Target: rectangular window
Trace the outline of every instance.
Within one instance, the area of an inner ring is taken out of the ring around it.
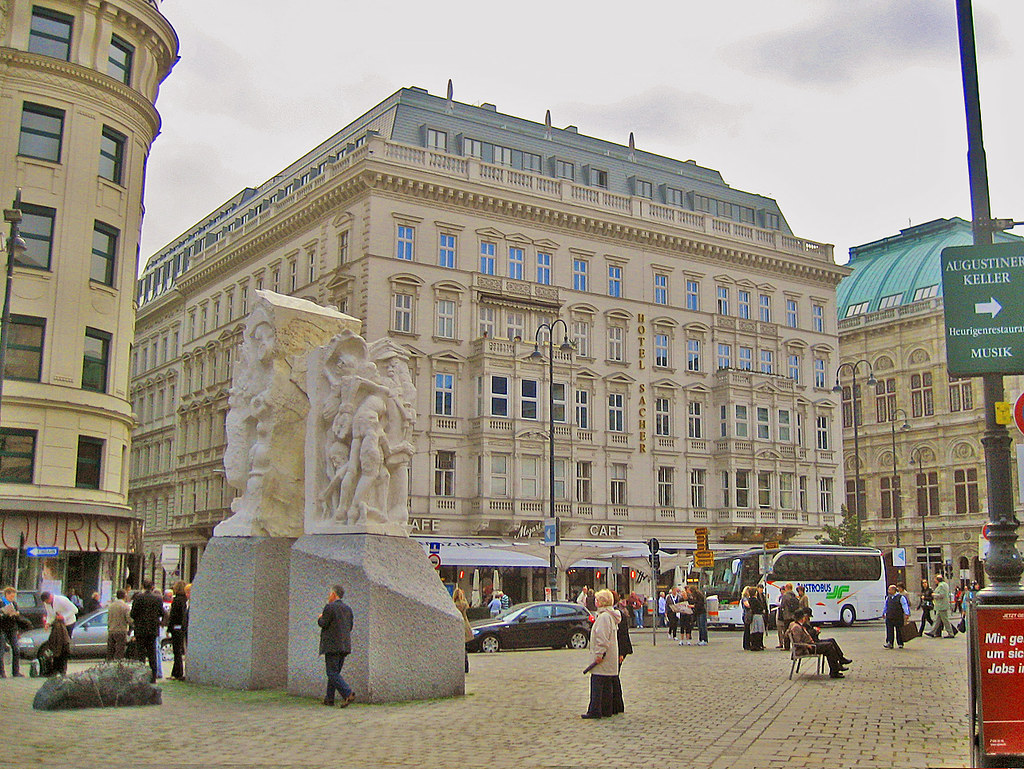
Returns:
[[[623,463],[612,463],[610,470],[610,491],[609,500],[612,505],[627,505],[627,466]]]
[[[742,319],[750,319],[750,292],[746,290],[740,290],[737,292],[738,298],[738,317]]]
[[[791,328],[798,328],[798,304],[796,300],[792,299],[786,299],[786,325]]]
[[[739,369],[748,371],[752,370],[753,348],[740,346],[739,349]]]
[[[576,426],[581,429],[589,429],[589,391],[580,389],[575,390],[575,418]]]
[[[735,492],[736,494],[736,506],[739,508],[750,508],[750,470],[736,470],[736,476]]]
[[[80,436],[78,442],[78,448],[76,466],[76,488],[100,489],[101,467],[104,440],[85,436]]]
[[[0,483],[11,483],[32,484],[34,476],[34,457],[36,437],[37,433],[33,430],[6,428],[0,428]]]
[[[411,226],[398,224],[397,227],[396,252],[397,258],[412,261],[413,259],[414,233],[415,229]]]
[[[954,469],[955,510],[957,515],[977,515],[980,511],[977,470],[973,468],[967,469]]]
[[[690,401],[688,405],[688,437],[692,439],[703,439],[703,426],[702,403],[698,401]]]
[[[525,338],[525,312],[508,310],[505,315],[506,317],[506,335],[509,340],[521,339]]]
[[[855,490],[858,485],[855,478],[846,480],[846,506],[849,511],[856,511],[863,520],[867,515],[866,481],[862,478],[859,485],[859,493],[855,499]]]
[[[702,468],[694,468],[690,470],[690,503],[692,508],[697,509],[702,509],[706,507],[706,470]]]
[[[934,516],[939,514],[939,489],[937,472],[916,473],[917,500],[918,516],[922,517],[926,515]]]
[[[653,186],[652,182],[644,180],[636,180],[636,196],[649,199],[653,199]]]
[[[534,499],[540,497],[540,460],[536,457],[522,457],[519,459],[520,469],[520,496]]]
[[[349,231],[343,231],[338,234],[337,243],[338,241],[338,264],[341,265],[347,263],[348,259],[349,245]]]
[[[654,276],[654,303],[662,305],[666,305],[668,301],[667,293],[668,289],[668,276],[657,272]]]
[[[490,399],[491,403],[490,412],[490,416],[508,417],[510,413],[509,408],[509,381],[508,377],[496,375],[490,376]]]
[[[496,265],[496,243],[483,241],[480,246],[480,273],[487,275],[495,275]]]
[[[441,416],[453,416],[454,412],[454,389],[453,374],[437,373],[434,377],[434,414]]]
[[[819,450],[829,450],[830,446],[829,427],[829,418],[826,416],[816,416],[816,445]]]
[[[745,439],[749,437],[749,408],[745,405],[735,405],[735,433],[736,437]]]
[[[674,502],[673,485],[674,487],[674,468],[666,466],[659,466],[657,469],[657,489],[658,507],[669,508],[673,506]]]
[[[830,514],[834,513],[834,506],[833,478],[824,477],[819,479],[819,509],[822,514]]]
[[[732,348],[730,344],[718,343],[717,364],[717,369],[726,369],[731,368],[732,362]]]
[[[442,152],[447,152],[448,146],[448,136],[446,132],[427,128],[427,147]]]
[[[970,378],[962,378],[949,377],[949,407],[951,412],[966,411],[973,409],[973,392]]]
[[[447,268],[455,268],[456,235],[441,233],[439,236],[439,266]]]
[[[801,357],[796,354],[788,356],[788,377],[799,385],[800,381]]]
[[[498,145],[494,145],[492,149],[494,164],[509,167],[513,167],[513,149]]]
[[[46,106],[27,102],[23,104],[19,137],[18,155],[40,159],[56,163],[60,162],[61,158],[64,111]]]
[[[608,295],[611,297],[622,297],[622,267],[615,265],[609,265],[608,270]]]
[[[778,441],[781,443],[792,443],[792,418],[791,411],[787,409],[780,409],[777,413],[777,420],[778,418],[777,429]]]
[[[808,476],[802,474],[798,479],[798,500],[799,510],[802,512],[808,512]]]
[[[517,280],[524,280],[524,249],[517,247],[510,247],[508,253],[508,277]]]
[[[896,419],[897,410],[896,397],[896,381],[894,377],[886,380],[878,380],[875,386],[876,404],[876,422],[883,423]],[[844,427],[848,420],[844,413]],[[844,389],[844,399],[845,397],[845,387]]]
[[[590,335],[590,324],[586,321],[574,321],[572,325],[572,330],[573,342],[577,356],[585,358],[590,357],[589,343]]]
[[[586,260],[580,259],[573,259],[573,286],[574,290],[584,292],[588,291],[588,264]]]
[[[475,157],[479,159],[483,159],[484,143],[478,140],[468,138],[464,138],[463,143],[463,155],[468,156]]]
[[[820,358],[814,358],[813,364],[814,370],[814,387],[820,389],[826,387],[826,363],[824,359]]]
[[[592,462],[588,461],[578,461],[576,464],[576,502],[587,503],[592,502]]]
[[[29,52],[61,59],[66,61],[70,60],[70,52],[73,24],[73,17],[45,8],[34,6],[32,10],[28,47]]]
[[[607,429],[612,432],[625,432],[624,413],[624,396],[620,393],[610,393],[608,396],[608,425]]]
[[[451,451],[438,451],[435,456],[434,489],[435,496],[448,497],[454,496],[455,486],[455,453]]]
[[[536,420],[539,418],[539,411],[538,407],[539,399],[538,381],[523,379],[520,384],[520,416],[523,419]]]
[[[494,454],[489,458],[491,459],[490,482],[490,495],[494,497],[508,497],[509,455],[501,454]]]
[[[619,326],[612,326],[608,328],[608,360],[620,362],[624,360],[623,355],[623,328]]]
[[[113,35],[111,39],[110,49],[108,55],[108,61],[107,74],[124,84],[130,86],[134,53],[134,47],[120,37]]]
[[[758,495],[758,507],[761,509],[767,509],[771,508],[772,502],[772,473],[765,471],[760,471],[757,473]]]
[[[46,319],[12,314],[7,341],[8,346],[3,375],[5,379],[39,382],[41,378],[42,360]]]
[[[456,303],[451,300],[438,300],[436,304],[437,320],[437,336],[441,338],[452,339],[456,337],[455,331],[456,319]]]
[[[551,285],[551,253],[537,252],[537,283],[547,285]]]
[[[937,283],[932,285],[924,287],[917,288],[914,294],[913,299],[914,302],[919,301],[937,296],[938,287]]]
[[[479,328],[479,336],[484,337],[493,337],[495,330],[495,309],[492,307],[480,305],[478,310]]]
[[[760,367],[761,373],[768,374],[774,374],[774,355],[772,351],[768,350],[760,350]]]
[[[119,231],[114,228],[96,220],[94,224],[90,269],[90,280],[113,287]]]
[[[717,310],[719,315],[729,315],[729,288],[724,286],[718,286],[716,291],[717,297]]]
[[[770,295],[761,294],[759,297],[759,321],[768,323],[772,322],[771,299]]]
[[[695,280],[686,280],[686,294],[685,301],[687,310],[695,311],[699,311],[699,283]]]
[[[551,417],[554,422],[561,423],[566,423],[567,419],[566,384],[555,382],[552,386],[551,400],[552,412]]]
[[[819,304],[812,304],[812,327],[814,332],[824,333],[824,307]]]
[[[573,180],[575,178],[574,173],[574,164],[566,161],[555,159],[555,177],[558,178]]]
[[[408,334],[412,332],[412,314],[413,297],[411,294],[397,293],[393,297],[393,323],[392,330]]]
[[[668,398],[656,398],[655,405],[655,433],[657,436],[668,437],[671,435],[671,419],[670,402]]]
[[[724,508],[729,508],[731,504],[730,481],[730,472],[726,470],[721,472],[722,506]]]
[[[87,327],[85,334],[82,380],[82,389],[103,393],[106,392],[107,384],[111,335],[105,332]]]
[[[589,172],[589,182],[591,186],[593,186],[607,189],[608,185],[608,176],[607,171],[590,167]]]
[[[912,416],[917,417],[934,415],[934,404],[931,372],[925,372],[921,374],[913,374],[911,378],[911,392]]]
[[[701,342],[697,339],[689,339],[687,342],[687,370],[691,372],[698,372],[702,370],[701,355]]]
[[[793,488],[794,474],[792,473],[784,472],[779,474],[779,507],[785,510],[789,510],[793,509]]]
[[[668,334],[654,334],[655,367],[667,368],[669,365],[669,339]]]
[[[770,440],[770,422],[769,424],[770,414],[769,409],[765,407],[756,407],[755,411],[756,415],[756,422],[757,438],[760,440]]]
[[[896,512],[898,508],[900,492],[899,478],[886,475],[880,478],[880,512],[882,518],[891,518],[896,517]]]

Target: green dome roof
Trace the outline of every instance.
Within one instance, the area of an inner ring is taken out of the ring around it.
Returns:
[[[873,312],[942,294],[941,268],[940,259],[942,250],[949,246],[972,245],[973,237],[970,223],[957,217],[949,219],[940,219],[901,230],[899,235],[851,248],[848,266],[853,272],[842,280],[837,287],[837,315],[840,320],[849,316]],[[999,232],[994,234],[994,242],[1011,242],[1023,240],[1016,236]]]

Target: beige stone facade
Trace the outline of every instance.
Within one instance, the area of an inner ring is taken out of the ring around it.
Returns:
[[[835,286],[846,271],[833,263],[832,248],[791,234],[773,200],[730,189],[715,172],[497,113],[406,89],[391,97],[268,183],[241,193],[151,259],[141,282],[132,396],[140,419],[132,456],[131,502],[146,521],[146,547],[153,553],[168,540],[200,548],[231,502],[221,469],[227,389],[242,323],[255,289],[269,289],[334,306],[362,320],[366,339],[389,336],[409,351],[419,396],[410,508],[413,533],[437,537],[536,539],[548,513],[548,335],[542,324],[563,320],[576,351],[554,350],[556,502],[563,538],[636,544],[656,535],[664,545],[693,546],[695,527],[710,527],[712,544],[813,539],[822,522],[834,522],[842,486],[837,398],[831,390],[837,357]],[[528,360],[538,338],[543,361]],[[555,323],[555,348],[563,341],[563,325]]]
[[[69,0],[13,0],[0,4],[0,121],[7,129],[0,134],[0,192],[7,208],[18,187],[22,195],[21,234],[29,248],[14,268],[11,302],[12,321],[2,405],[3,445],[0,469],[0,529],[3,583],[14,581],[17,561],[20,586],[91,591],[119,587],[141,540],[141,525],[127,501],[129,443],[134,420],[128,395],[130,349],[134,331],[134,298],[146,159],[161,122],[154,106],[160,84],[177,59],[177,37],[153,0],[114,0],[100,4]],[[57,546],[61,552],[55,559],[25,558],[24,546]]]

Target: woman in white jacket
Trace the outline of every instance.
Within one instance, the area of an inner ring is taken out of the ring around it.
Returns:
[[[613,607],[614,599],[610,590],[601,590],[595,595],[597,606],[597,618],[591,632],[590,645],[593,656],[592,664],[587,668],[591,674],[591,693],[588,711],[580,716],[585,719],[608,717],[612,715],[613,691],[613,682],[618,673],[618,656],[617,626],[621,618]]]

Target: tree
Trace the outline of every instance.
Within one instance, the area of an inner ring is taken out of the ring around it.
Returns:
[[[865,546],[870,545],[871,535],[863,531],[857,518],[849,512],[845,503],[841,508],[842,522],[837,526],[824,526],[824,534],[815,536],[816,540],[822,544],[850,546]]]

